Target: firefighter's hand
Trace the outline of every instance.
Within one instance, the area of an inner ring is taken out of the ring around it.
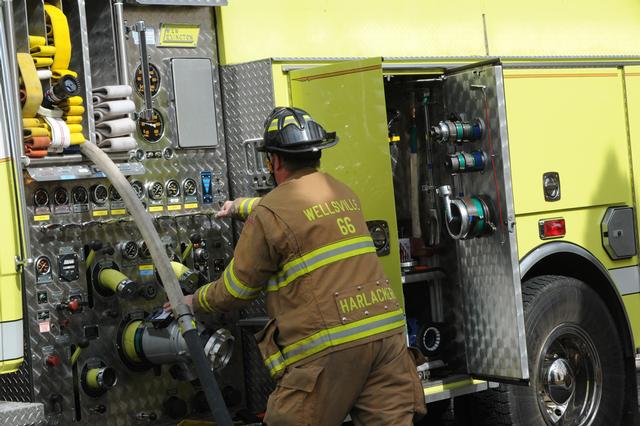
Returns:
[[[192,306],[193,300],[193,295],[185,295],[184,298],[184,303],[190,306]],[[167,312],[171,311],[172,310],[172,306],[170,302],[166,302],[163,306],[164,310]]]
[[[229,200],[227,200],[216,214],[216,218],[227,218],[232,216],[233,210],[233,201]]]

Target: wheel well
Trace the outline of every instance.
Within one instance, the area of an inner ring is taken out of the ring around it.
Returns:
[[[548,255],[531,267],[522,278],[523,282],[531,278],[542,275],[561,275],[579,279],[594,289],[605,303],[611,314],[621,335],[625,356],[634,356],[633,340],[627,317],[620,299],[609,278],[595,265],[589,259],[574,253],[560,252]]]
[[[584,250],[580,248],[574,252],[562,251],[550,253],[543,257],[535,260],[533,266],[527,260],[522,281],[541,275],[560,275],[579,279],[594,289],[604,302],[612,316],[623,340],[626,379],[625,424],[635,424],[637,417],[638,394],[635,363],[635,351],[632,332],[622,301],[615,287],[603,266],[596,263],[597,258],[589,259],[590,254],[585,251],[588,257],[577,253]]]

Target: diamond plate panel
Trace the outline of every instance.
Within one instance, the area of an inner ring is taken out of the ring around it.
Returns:
[[[275,387],[275,383],[271,378],[264,364],[252,331],[257,331],[257,329],[245,328],[242,332],[243,360],[245,368],[245,373],[246,399],[247,407],[250,411],[255,413],[264,412],[266,409],[268,397]]]
[[[492,171],[479,174],[464,174],[454,177],[455,194],[462,193],[467,196],[484,194],[490,196],[496,206],[496,216],[502,211],[503,223],[498,223],[496,232],[488,237],[458,242],[457,246],[459,271],[464,303],[463,311],[468,372],[479,376],[518,379],[528,379],[528,370],[521,291],[515,230],[513,199],[509,159],[509,151],[502,74],[501,66],[483,66],[448,76],[444,84],[446,113],[463,113],[469,121],[479,117],[488,122],[486,132],[491,134],[492,148],[486,133],[481,143],[482,149],[492,157],[495,164],[496,180]]]
[[[44,424],[44,410],[42,404],[30,403],[8,402],[0,402],[0,425],[13,426],[39,425]]]
[[[150,312],[162,305],[166,298],[154,275],[146,275],[139,267],[151,263],[148,259],[125,260],[116,248],[118,241],[142,239],[136,227],[127,217],[112,211],[123,207],[119,201],[106,202],[105,216],[95,216],[89,211],[82,212],[53,205],[53,192],[60,187],[70,193],[76,185],[89,189],[94,184],[110,185],[105,179],[37,183],[25,175],[27,209],[26,226],[30,230],[29,244],[34,257],[47,256],[53,264],[52,278],[46,282],[37,280],[35,266],[27,267],[24,274],[26,337],[25,363],[18,373],[0,376],[0,395],[6,400],[43,402],[48,424],[141,425],[135,415],[142,413],[155,413],[158,417],[157,424],[176,424],[162,413],[162,403],[168,396],[177,395],[188,401],[198,389],[187,382],[175,381],[167,368],[134,373],[123,364],[115,348],[119,325],[126,314],[133,312]],[[166,130],[163,138],[156,144],[147,143],[136,133],[139,146],[147,152],[161,152],[166,148],[174,148],[175,154],[170,158],[151,158],[143,161],[147,174],[135,178],[144,184],[174,178],[181,182],[187,178],[194,178],[198,185],[198,207],[194,209],[154,213],[156,226],[169,250],[175,253],[180,244],[188,242],[190,235],[198,234],[205,239],[210,255],[207,263],[210,280],[218,277],[216,258],[226,265],[232,254],[233,235],[230,222],[214,220],[211,215],[229,196],[220,85],[218,75],[213,9],[206,7],[149,7],[127,6],[124,14],[129,24],[141,19],[157,32],[161,22],[192,23],[200,25],[199,48],[188,49],[149,47],[150,60],[161,72],[161,88],[153,103],[166,120]],[[214,63],[216,111],[219,144],[216,148],[180,150],[175,139],[175,116],[172,105],[170,59],[177,57],[210,57]],[[128,277],[156,291],[157,295],[149,300],[142,298],[128,300],[100,296],[88,282],[82,248],[93,240],[114,248],[114,253],[100,253],[96,260],[113,260]],[[89,359],[98,358],[116,370],[118,378],[117,386],[98,398],[89,397],[77,384],[77,377]],[[88,39],[112,43],[110,1],[86,2],[89,21],[99,21],[101,25],[89,25]],[[90,47],[93,80],[102,84],[115,84],[113,48],[102,49],[100,44],[91,42]],[[221,385],[244,389],[240,332],[230,325],[237,338],[234,359],[220,379]],[[79,255],[79,278],[68,282],[60,277],[57,258],[64,249]],[[82,352],[76,367],[70,366],[71,347],[84,340],[84,326],[98,326],[99,334]],[[214,184],[214,204],[202,205],[200,171],[212,171]],[[92,306],[84,306],[82,312],[73,314],[55,308],[58,303],[66,300],[71,295],[79,295]],[[137,47],[130,36],[125,45],[132,77],[139,60]],[[43,211],[34,207],[34,192],[40,188],[47,190],[52,203]],[[46,367],[45,360],[50,353],[59,356],[62,364],[54,367]],[[133,98],[138,108],[142,107],[141,97],[134,93]],[[58,394],[61,402],[55,406],[49,400]],[[95,409],[102,405],[107,408],[104,414]],[[180,195],[179,205],[188,202]],[[193,259],[187,259],[188,266],[193,267]],[[36,221],[46,215],[50,220]],[[92,79],[87,76],[86,82],[89,86]],[[78,0],[77,5],[83,6],[83,0]],[[77,13],[81,21],[85,14]]]

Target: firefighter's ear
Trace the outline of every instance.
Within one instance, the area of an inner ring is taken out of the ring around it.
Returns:
[[[282,159],[280,155],[276,153],[272,153],[271,155],[271,159],[272,167],[274,172],[281,172],[284,167]]]

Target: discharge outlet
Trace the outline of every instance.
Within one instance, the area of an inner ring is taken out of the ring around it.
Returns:
[[[455,121],[449,120],[439,122],[437,126],[432,126],[430,130],[430,135],[436,142],[445,143],[452,143],[471,142],[480,140],[484,134],[485,126],[483,120],[477,117],[473,122],[467,122],[456,120]]]
[[[116,386],[117,382],[117,374],[114,368],[108,366],[102,361],[93,359],[87,362],[87,363],[83,368],[81,375],[81,384],[84,392],[93,397],[98,397],[102,395],[110,389]]]
[[[451,198],[451,188],[448,186],[443,186],[437,189],[438,195],[442,198],[444,203],[446,228],[452,239],[459,240],[465,240],[490,235],[497,228],[493,222],[493,212],[491,199],[486,196],[477,196],[458,198]]]
[[[198,273],[192,270],[183,264],[175,261],[170,261],[171,265],[180,286],[184,294],[193,294],[197,289],[199,285],[199,277]],[[156,277],[161,284],[161,280],[158,274],[156,272]]]
[[[163,318],[156,318],[151,321],[147,320],[140,320],[126,321],[122,324],[118,337],[119,342],[118,347],[123,362],[131,369],[141,371],[156,365],[177,364],[191,364],[190,352],[184,339],[180,332],[178,323],[166,315],[171,321],[167,326],[162,326]],[[206,357],[211,369],[220,370],[227,365],[232,355],[234,338],[227,329],[219,329],[212,333],[201,332],[200,336]]]
[[[487,163],[487,154],[482,151],[473,151],[471,152],[457,152],[448,156],[448,157],[445,161],[445,168],[452,173],[463,173],[484,171]]]
[[[97,280],[97,290],[103,295],[107,296],[115,294],[125,298],[133,298],[137,293],[138,285],[121,272],[116,269],[109,268],[99,269]]]

